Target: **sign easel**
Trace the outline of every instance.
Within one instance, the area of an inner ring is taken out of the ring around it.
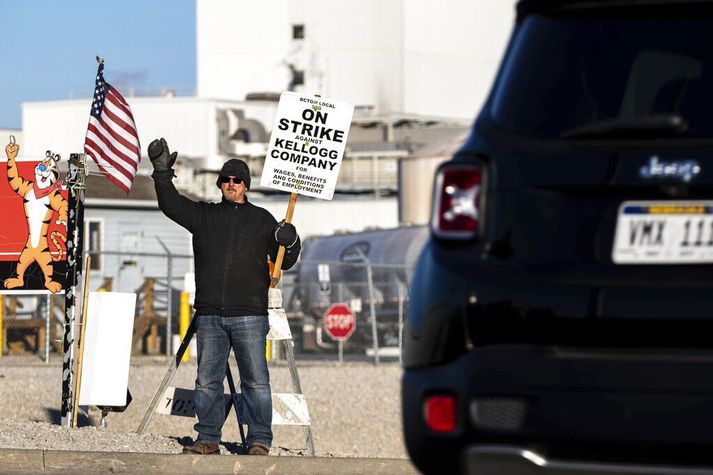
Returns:
[[[183,358],[196,331],[197,317],[193,316],[174,358],[172,359],[168,369],[162,381],[152,399],[136,432],[139,435],[143,435],[151,421],[156,410]],[[229,364],[226,369],[226,375],[228,380],[231,397],[235,411],[240,433],[242,446],[245,446],[245,436],[240,416],[236,394],[236,389]],[[226,420],[229,415],[228,411],[226,411]]]

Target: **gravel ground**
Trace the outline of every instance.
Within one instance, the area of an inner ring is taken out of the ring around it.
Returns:
[[[155,391],[166,373],[168,365],[165,359],[144,357],[132,359],[129,386],[134,400],[124,413],[109,413],[106,428],[96,428],[101,415],[96,408],[91,408],[88,419],[80,416],[79,428],[75,430],[58,425],[61,399],[61,359],[55,357],[46,365],[36,358],[6,357],[0,358],[0,437],[0,448],[167,453],[179,453],[195,434],[192,428],[195,419],[156,414],[145,434],[139,437],[135,432]],[[398,364],[344,363],[298,361],[298,368],[303,392],[306,396],[312,425],[315,449],[318,456],[407,458],[402,435],[399,391],[402,370]],[[275,426],[272,455],[303,455],[308,453],[302,427]],[[289,370],[285,362],[272,362],[270,368],[273,392],[293,392]],[[224,428],[222,453],[239,453],[240,435],[232,413]],[[173,386],[193,389],[196,369],[194,361],[181,364],[172,381]]]

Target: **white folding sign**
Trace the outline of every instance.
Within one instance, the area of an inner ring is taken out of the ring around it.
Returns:
[[[90,292],[87,305],[85,338],[82,365],[82,373],[79,405],[125,406],[126,402],[136,298],[136,293],[104,292]]]

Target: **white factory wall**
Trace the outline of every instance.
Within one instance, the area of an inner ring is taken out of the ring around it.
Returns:
[[[403,84],[404,110],[412,113],[439,116],[475,118],[489,92],[512,29],[515,9],[513,0],[445,0],[438,2],[427,0],[408,0],[404,12],[404,39],[403,74],[405,79]]]
[[[148,145],[155,138],[164,137],[173,151],[187,157],[215,157],[215,163],[222,163],[224,156],[219,156],[218,139],[217,111],[221,109],[234,109],[244,111],[246,117],[258,119],[265,124],[269,132],[274,121],[275,103],[244,103],[233,101],[219,101],[190,97],[127,97],[137,126],[143,157]],[[71,99],[73,100],[22,103],[23,136],[21,146],[26,156],[41,156],[49,149],[67,159],[70,153],[82,152],[89,115],[90,99]]]
[[[228,0],[197,0],[197,90],[200,97],[219,97],[240,100],[249,92],[286,89],[290,76],[288,62],[305,70],[305,85],[300,89],[307,93],[318,93],[361,105],[373,105],[377,114],[405,113],[458,118],[472,118],[488,92],[511,30],[514,17],[514,0],[446,0],[439,2],[424,0],[266,0],[258,4]],[[293,24],[305,25],[305,39],[292,39]]]
[[[399,226],[398,213],[398,201],[396,197],[380,198],[367,197],[349,198],[337,197],[331,201],[315,199],[300,196],[297,201],[292,221],[302,238],[323,235],[330,235],[336,232],[357,232],[372,228],[392,228]],[[278,221],[285,219],[288,203],[290,197],[286,194],[283,200],[271,200],[252,199],[253,203],[270,211]]]

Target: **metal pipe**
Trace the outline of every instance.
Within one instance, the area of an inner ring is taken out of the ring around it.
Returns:
[[[183,340],[187,332],[188,327],[190,323],[190,312],[189,295],[187,291],[181,292],[180,302],[179,325],[179,330],[180,336]],[[182,358],[182,361],[186,362],[190,360],[190,345],[186,350]]]
[[[399,281],[398,286],[398,312],[399,322],[398,326],[399,342],[399,364],[402,364],[403,334],[403,286]]]
[[[338,341],[338,361],[340,365],[343,363],[343,340],[341,339],[339,340]],[[342,302],[342,283],[337,283],[338,289],[338,302]]]
[[[373,345],[375,357],[375,364],[379,365],[380,362],[379,357],[379,350],[376,318],[374,302],[374,291],[372,271],[371,266],[367,264],[367,277],[369,289],[370,308],[371,320],[372,331]]]
[[[165,334],[166,344],[166,350],[165,350],[167,358],[171,356],[172,351],[172,263],[173,255],[168,247],[164,243],[159,236],[155,236],[159,243],[164,249],[167,255],[167,290],[166,288],[167,297],[166,336]]]
[[[51,294],[46,295],[46,303],[45,314],[46,318],[45,327],[45,363],[48,364],[49,362],[50,343],[51,323]],[[0,321],[2,318],[0,312]],[[0,330],[1,333],[1,327]]]

